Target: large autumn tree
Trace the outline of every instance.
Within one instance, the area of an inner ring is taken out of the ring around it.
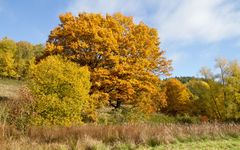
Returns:
[[[162,75],[168,75],[171,68],[170,64],[171,62],[164,57],[164,51],[160,50],[159,45],[160,44],[157,30],[149,27],[143,23],[135,24],[132,17],[127,17],[119,13],[112,15],[108,15],[104,16],[100,14],[85,13],[81,13],[77,16],[73,16],[71,13],[67,13],[60,16],[60,24],[56,28],[52,30],[47,43],[45,56],[60,54],[81,65],[82,66],[88,66],[91,73],[91,79],[92,85],[90,94],[96,100],[98,104],[107,104],[115,108],[119,108],[123,105],[142,106],[149,111],[153,111],[160,107],[156,105],[162,106],[165,105],[165,97],[159,86],[160,81],[159,77]]]

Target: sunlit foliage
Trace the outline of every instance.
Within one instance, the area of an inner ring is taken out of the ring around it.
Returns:
[[[80,65],[83,66],[87,65],[91,73],[91,79],[92,85],[90,95],[99,103],[96,105],[108,105],[114,108],[119,108],[124,105],[130,105],[140,107],[145,106],[147,112],[157,111],[156,103],[163,107],[166,103],[164,96],[162,91],[159,92],[159,86],[160,82],[159,77],[162,75],[169,75],[169,71],[171,70],[170,63],[171,62],[164,57],[164,51],[159,49],[159,38],[157,32],[157,30],[149,27],[143,23],[135,24],[132,17],[126,17],[119,13],[112,15],[103,16],[99,14],[94,14],[82,13],[75,17],[71,13],[67,13],[60,16],[61,24],[51,31],[47,44],[45,56],[59,54]]]
[[[59,56],[50,56],[36,65],[31,66],[31,72],[29,82],[29,87],[33,94],[35,98],[35,102],[33,108],[34,115],[33,116],[33,123],[37,125],[73,125],[82,123],[83,116],[87,116],[84,114],[90,111],[91,105],[89,94],[90,86],[91,86],[90,79],[90,74],[87,67],[81,67],[73,62],[69,62]]]
[[[166,112],[172,114],[177,115],[175,114],[180,114],[187,113],[188,110],[187,109],[190,103],[190,99],[191,95],[190,91],[187,88],[187,87],[178,80],[174,78],[172,78],[165,81],[167,101],[167,106],[165,109]]]
[[[35,57],[40,57],[42,52],[44,48],[41,44],[35,45],[32,44],[24,41],[16,42],[15,41],[5,37],[1,40],[0,41],[0,75],[1,77],[17,79],[25,79],[28,73],[29,67],[34,61]]]

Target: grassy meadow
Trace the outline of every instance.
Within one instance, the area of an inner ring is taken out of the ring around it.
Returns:
[[[98,149],[102,150],[113,149],[125,150],[130,149],[164,149],[221,149],[239,149],[240,145],[240,125],[235,123],[223,123],[215,122],[209,123],[189,122],[180,122],[181,119],[172,118],[162,115],[156,115],[144,121],[127,122],[115,123],[117,122],[106,123],[106,120],[98,123],[91,123],[73,127],[56,127],[52,128],[42,127],[28,127],[23,129],[19,129],[6,123],[7,117],[6,106],[8,102],[14,99],[18,99],[20,90],[24,85],[24,83],[16,80],[11,80],[0,80],[1,113],[0,138],[0,147],[4,150],[26,150],[30,149],[47,150],[65,150]]]

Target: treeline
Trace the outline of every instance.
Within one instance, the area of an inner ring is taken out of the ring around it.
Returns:
[[[186,113],[193,116],[206,116],[210,119],[222,120],[229,121],[239,121],[240,117],[240,70],[240,65],[238,61],[229,61],[223,58],[218,58],[215,65],[219,73],[213,73],[209,68],[203,67],[200,71],[202,78],[188,77],[176,77],[176,79],[170,79],[166,80],[166,87],[170,93],[168,97],[173,97],[168,100],[174,102],[174,104],[171,104],[170,107],[175,107],[170,109],[167,107],[166,111],[171,114],[181,114]],[[180,80],[188,92],[184,91],[184,88],[179,85],[181,85]],[[172,81],[172,85],[168,83]],[[168,88],[169,86],[173,88]],[[177,89],[183,89],[181,90]]]
[[[159,79],[164,76],[168,78],[172,69],[171,61],[164,57],[164,52],[159,47],[159,40],[157,30],[149,27],[143,23],[135,24],[132,17],[126,17],[121,14],[107,15],[82,13],[75,17],[70,12],[60,16],[60,22],[59,26],[52,30],[47,41],[45,48],[41,45],[33,45],[26,42],[15,42],[6,38],[2,39],[0,44],[2,76],[19,79],[27,77],[28,90],[22,91],[22,99],[10,106],[10,120],[13,122],[19,119],[24,120],[24,124],[39,125],[74,125],[81,124],[85,122],[95,122],[99,120],[101,111],[112,113],[120,110],[121,113],[131,112],[136,119],[136,114],[142,114],[147,115],[155,113],[162,113],[173,116],[201,116],[206,119],[224,121],[229,120],[234,121],[238,121],[240,117],[240,66],[237,61],[229,62],[223,59],[217,59],[216,64],[220,71],[220,74],[213,74],[208,68],[203,68],[201,71],[203,78],[186,77],[170,78],[163,80]]]
[[[35,45],[25,41],[21,41],[17,42],[6,37],[4,37],[4,38],[0,40],[0,77],[5,78],[20,79],[24,79],[27,75],[29,68],[30,64],[34,62],[35,58],[39,57],[43,54],[44,46],[45,45],[39,44]]]

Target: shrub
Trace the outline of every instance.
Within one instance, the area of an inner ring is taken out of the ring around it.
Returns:
[[[34,101],[33,97],[31,93],[28,88],[24,87],[20,89],[18,95],[19,93],[19,98],[17,99],[12,99],[7,102],[8,108],[9,117],[8,118],[8,123],[15,126],[16,128],[17,129],[23,132],[26,131],[27,128],[30,123],[31,115],[33,111],[32,112],[32,108]]]
[[[35,98],[34,111],[34,115],[32,119],[32,123],[36,125],[62,125],[67,126],[82,123],[82,116],[89,112],[89,109],[92,108],[90,103],[89,92],[91,86],[90,79],[90,74],[87,67],[81,67],[74,63],[68,61],[64,59],[59,56],[50,56],[40,62],[36,65],[31,66],[29,82],[29,87],[33,94]]]
[[[178,123],[183,124],[181,123],[185,124],[186,123],[191,124],[195,124],[200,123],[200,119],[198,117],[190,116],[186,114],[184,115],[180,115],[174,116],[158,113],[160,114],[153,114],[149,115],[146,121],[149,123],[161,123],[165,124],[166,122],[166,124],[173,123]]]
[[[149,123],[155,123],[159,124],[157,123],[163,123],[163,124],[167,123],[165,124],[172,123],[177,123],[177,121],[175,117],[173,116],[167,116],[169,115],[158,113],[160,114],[152,114],[148,116],[147,121]]]
[[[114,109],[104,108],[104,112],[103,110],[98,110],[98,114],[97,123],[100,124],[119,124],[130,123],[134,123],[139,122],[137,123],[144,122],[146,120],[149,115],[150,114],[145,114],[137,109],[131,108],[125,108],[127,107],[120,109]]]
[[[182,116],[178,115],[176,117],[177,122],[182,123],[186,123],[193,124],[200,123],[200,119],[197,117],[192,117],[188,115],[184,114],[186,115],[180,115]]]

